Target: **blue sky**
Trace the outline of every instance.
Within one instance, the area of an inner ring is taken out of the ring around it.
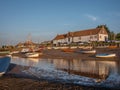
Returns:
[[[9,44],[16,44],[19,42],[23,42],[27,40],[28,39],[28,35],[30,35],[32,39],[32,41],[36,42],[40,42],[44,41],[51,40],[58,34],[61,34],[66,33],[69,31],[75,31],[98,27],[97,26],[105,23],[109,28],[110,30],[115,32],[116,33],[120,32],[120,0],[0,0],[0,45]]]

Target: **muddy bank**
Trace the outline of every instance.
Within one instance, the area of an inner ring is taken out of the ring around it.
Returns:
[[[102,58],[96,58],[95,56],[96,54],[105,53],[115,53],[116,55],[116,57],[114,58],[107,58],[107,59],[112,60],[116,60],[120,59],[120,48],[110,48],[112,49],[108,48],[98,48],[94,49],[96,50],[96,53],[94,54],[83,54],[78,51],[82,50],[78,48],[73,50],[75,51],[73,52],[64,52],[63,50],[59,49],[46,49],[42,51],[43,54],[38,57],[40,58],[44,58],[48,59],[46,58],[57,59],[70,59],[68,60],[73,59],[77,59],[92,60],[102,60]],[[25,55],[26,54],[19,53],[18,54],[14,54],[11,56],[16,56],[26,58]],[[0,56],[6,56],[1,54],[0,54]],[[105,58],[103,58],[104,59],[105,61]]]
[[[78,59],[93,60],[103,60],[100,58],[96,58],[95,56],[96,54],[105,53],[115,53],[116,55],[116,57],[114,58],[107,58],[110,60],[118,60],[120,57],[120,48],[113,49],[105,48],[98,48],[97,47],[96,52],[95,54],[83,54],[79,52],[81,50],[79,49],[75,49],[75,52],[64,52],[61,50],[60,49],[58,50],[53,49],[49,50],[45,50],[43,51],[43,55],[39,57],[44,58],[56,58],[54,59],[58,58],[59,60],[59,58],[66,59],[70,59],[68,60],[73,59]],[[104,57],[103,59],[105,59]]]
[[[0,78],[0,90],[112,90],[114,89],[109,88],[101,87],[97,87],[93,86],[95,87],[88,86],[84,86],[72,84],[63,82],[50,81],[46,80],[39,80],[34,77],[26,77],[18,75],[17,77],[17,75],[7,74],[5,75],[4,76]],[[118,90],[119,89],[115,89],[114,90]]]

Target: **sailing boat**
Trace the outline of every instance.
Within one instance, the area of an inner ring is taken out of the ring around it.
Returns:
[[[30,33],[29,35],[29,39],[28,37],[29,41],[28,39],[27,44],[28,46],[27,47],[31,50],[29,52],[25,53],[25,56],[28,58],[34,58],[39,57],[40,53],[35,52],[35,51],[31,38]]]

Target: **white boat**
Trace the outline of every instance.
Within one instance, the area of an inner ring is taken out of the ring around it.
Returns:
[[[0,54],[9,54],[11,52],[9,51],[0,51]]]
[[[28,53],[30,51],[29,48],[23,48],[21,51],[21,53]]]
[[[14,51],[10,52],[10,54],[16,54],[20,52],[18,51]]]
[[[11,58],[6,56],[7,57],[0,57],[0,76],[1,76],[6,73],[7,70],[9,66]]]
[[[39,57],[39,53],[26,53],[25,56],[30,58]]]
[[[116,57],[116,54],[109,54],[103,53],[105,54],[97,54],[96,57],[105,58]]]
[[[92,54],[96,53],[96,50],[82,50],[80,51],[81,53]]]

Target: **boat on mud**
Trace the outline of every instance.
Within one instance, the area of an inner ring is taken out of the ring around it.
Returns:
[[[103,58],[107,58],[116,57],[116,54],[112,53],[114,54],[101,53],[103,54],[96,54],[96,57]]]
[[[9,54],[11,52],[9,51],[0,51],[0,54]]]
[[[5,57],[0,57],[0,76],[1,76],[6,73],[7,70],[9,66],[11,59],[11,58],[7,56]]]
[[[66,48],[67,49],[62,49],[63,52],[74,52],[75,50],[74,49]]]
[[[78,52],[88,54],[92,54],[96,53],[96,50],[81,50]]]
[[[35,58],[39,57],[40,54],[38,53],[32,52],[28,52],[30,53],[26,53],[25,56],[28,58]]]

